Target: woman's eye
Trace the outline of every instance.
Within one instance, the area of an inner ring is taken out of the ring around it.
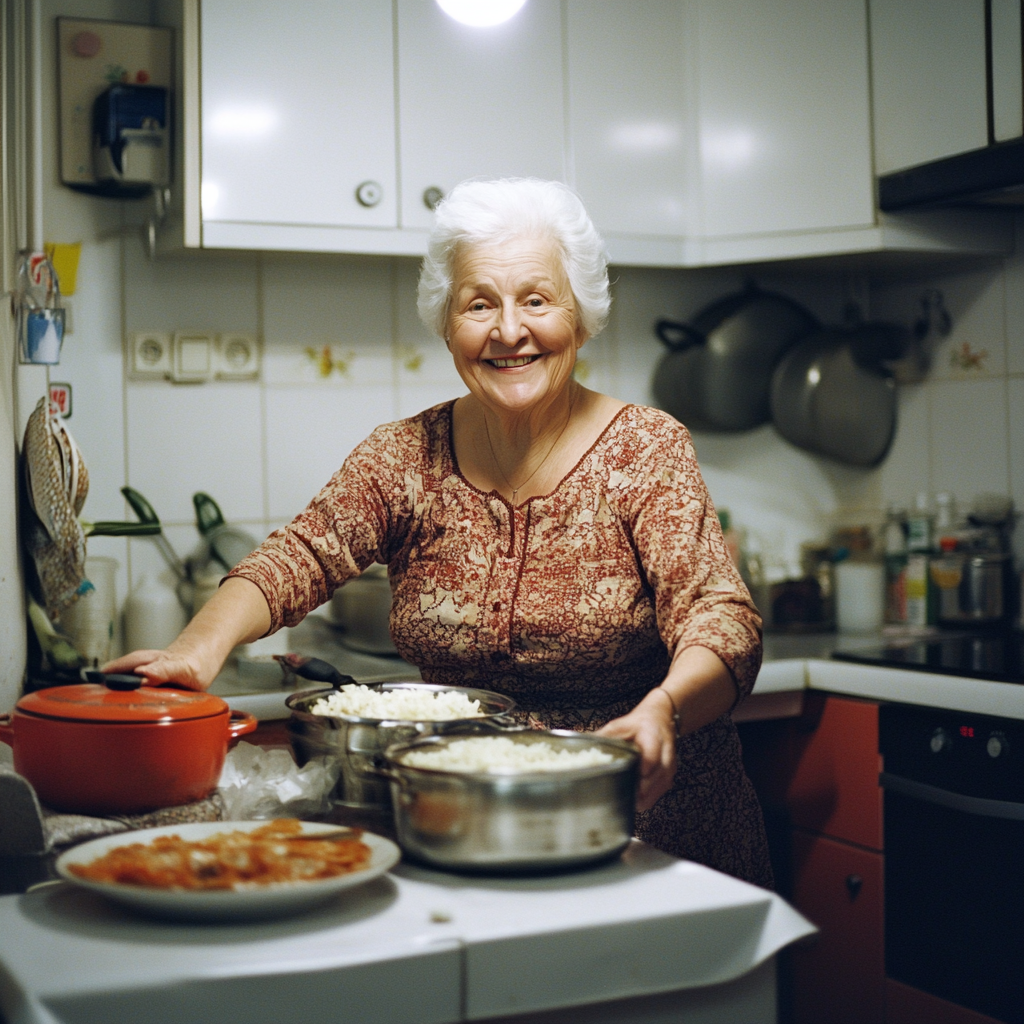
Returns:
[[[540,298],[536,297],[532,297],[527,301],[527,305],[535,308],[543,306],[544,300]]]
[[[470,305],[470,311],[474,312],[478,312],[483,311],[487,308],[485,303],[481,302],[475,302]]]

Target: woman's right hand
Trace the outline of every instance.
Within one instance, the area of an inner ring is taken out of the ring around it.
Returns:
[[[138,650],[114,660],[103,667],[105,672],[132,672],[143,676],[151,683],[175,683],[188,689],[205,690],[211,685],[229,654],[237,644],[250,642],[265,634],[271,623],[270,611],[265,598],[257,586],[244,578],[227,578],[217,592],[203,606],[181,634],[164,650]]]
[[[145,677],[148,683],[154,684],[167,683],[175,683],[183,688],[202,691],[207,689],[214,679],[206,679],[202,670],[185,655],[168,650],[138,650],[120,657],[102,666],[101,671],[111,673],[134,673]]]

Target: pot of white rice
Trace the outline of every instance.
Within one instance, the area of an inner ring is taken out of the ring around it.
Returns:
[[[511,723],[510,713],[517,707],[511,698],[481,689],[436,685],[418,681],[361,684],[350,683],[291,694],[285,702],[291,712],[287,729],[294,754],[300,767],[316,756],[336,757],[340,766],[339,779],[332,798],[339,804],[360,809],[386,810],[391,808],[390,783],[379,773],[385,749],[392,744],[442,734],[478,723],[500,726]]]
[[[460,734],[438,735],[390,746],[385,753],[399,844],[407,855],[435,867],[459,871],[520,872],[568,869],[616,857],[628,844],[633,833],[639,754],[635,746],[627,741],[562,730],[521,730],[500,732],[472,726]]]

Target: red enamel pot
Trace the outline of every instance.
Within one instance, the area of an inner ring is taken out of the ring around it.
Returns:
[[[253,715],[233,711],[218,697],[194,691],[144,686],[139,676],[104,676],[105,682],[55,687],[22,696],[13,713],[0,716],[0,741],[13,747],[15,771],[30,781],[43,805],[63,811],[97,815],[141,813],[196,801],[209,795],[216,788],[230,741],[256,729],[258,723]]]

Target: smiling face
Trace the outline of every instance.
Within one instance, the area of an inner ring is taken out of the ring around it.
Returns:
[[[577,321],[575,303],[556,246],[548,239],[518,238],[502,245],[478,245],[465,249],[456,260],[447,338],[458,372],[474,397],[499,414],[516,414],[542,410],[567,392],[578,349],[585,338]]]

